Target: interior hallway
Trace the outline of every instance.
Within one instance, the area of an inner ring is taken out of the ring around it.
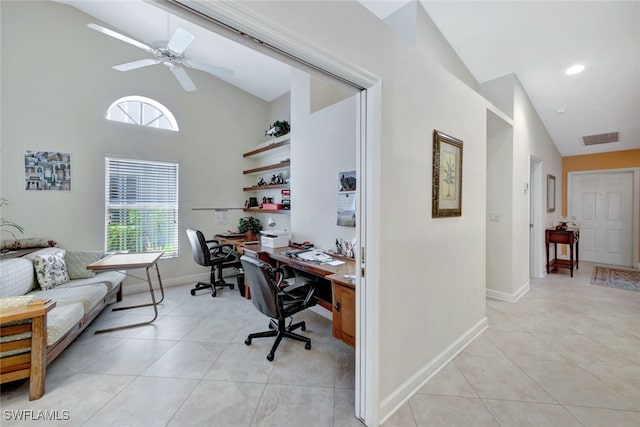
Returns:
[[[148,319],[151,312],[144,309],[113,313],[107,310],[48,368],[46,393],[42,399],[28,402],[28,383],[2,387],[3,426],[34,425],[34,421],[15,422],[7,419],[5,410],[69,410],[69,419],[55,425],[95,426],[132,425],[151,426],[363,426],[353,417],[354,350],[331,337],[331,322],[308,310],[295,317],[306,319],[313,348],[307,352],[301,342],[283,341],[272,364],[265,359],[272,339],[256,339],[248,348],[243,342],[248,333],[265,329],[268,321],[234,290],[220,290],[216,299],[205,293],[192,298],[189,294],[190,285],[167,289],[167,298],[160,309],[161,317],[151,326],[93,336],[94,330],[110,325]],[[531,291],[515,304],[487,300],[489,328],[426,385],[386,423],[384,427],[441,426],[640,426],[640,293],[589,285],[593,265],[583,262],[573,280],[564,272],[531,282]],[[125,296],[125,304],[144,299],[144,294]]]

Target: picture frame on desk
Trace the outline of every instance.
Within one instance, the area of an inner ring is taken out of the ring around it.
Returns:
[[[436,130],[433,131],[433,158],[432,181],[432,218],[457,217],[462,215],[461,202],[462,189],[463,155],[463,141]]]

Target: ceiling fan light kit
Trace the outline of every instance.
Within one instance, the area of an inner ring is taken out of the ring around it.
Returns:
[[[156,58],[150,58],[133,61],[113,66],[114,69],[125,72],[161,63],[168,67],[185,91],[195,91],[197,88],[183,67],[197,69],[219,77],[232,77],[233,71],[229,69],[208,64],[197,61],[184,56],[184,52],[194,40],[195,36],[183,28],[178,27],[168,42],[153,42],[151,46],[107,28],[91,22],[88,27],[109,36],[132,45],[152,54]]]

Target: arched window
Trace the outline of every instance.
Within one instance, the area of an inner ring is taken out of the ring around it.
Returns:
[[[146,97],[133,95],[121,98],[112,103],[107,112],[106,119],[119,122],[135,124],[141,126],[150,127],[175,131],[179,131],[176,119],[170,111],[162,104],[152,99]]]

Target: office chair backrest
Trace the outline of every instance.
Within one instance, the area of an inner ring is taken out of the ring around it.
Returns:
[[[255,307],[262,313],[272,318],[278,318],[279,314],[276,302],[276,286],[271,277],[271,266],[257,259],[242,255],[241,261],[246,279],[247,278],[251,293],[251,300]]]
[[[198,264],[204,266],[211,266],[209,250],[207,246],[206,241],[202,232],[194,229],[188,228],[186,232],[192,249],[194,261]]]

